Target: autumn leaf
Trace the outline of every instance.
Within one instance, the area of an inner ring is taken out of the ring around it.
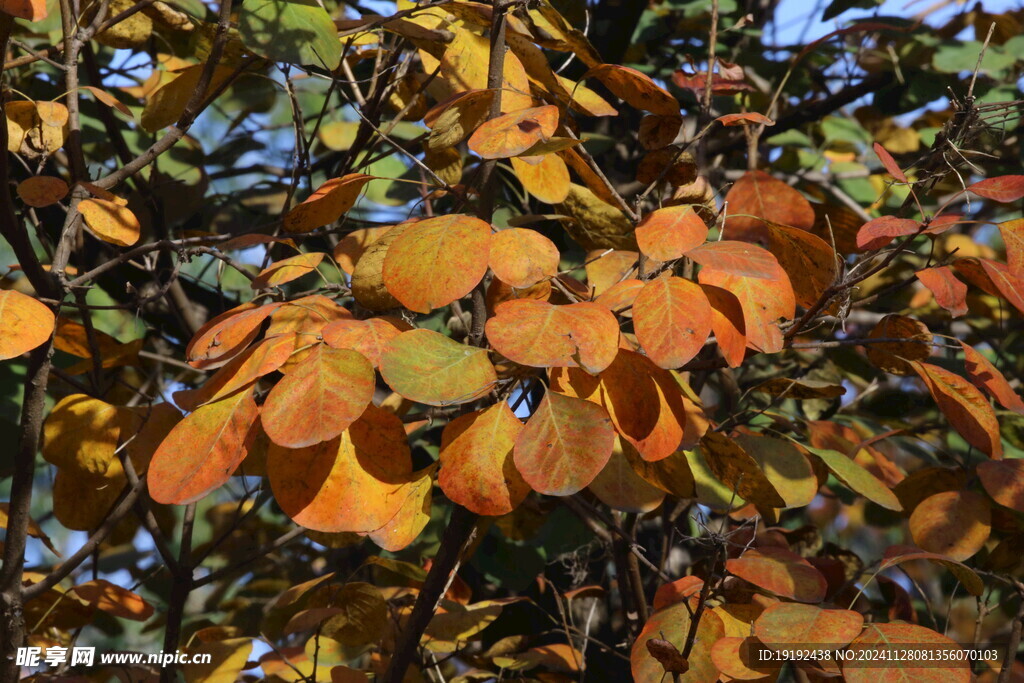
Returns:
[[[526,288],[555,275],[558,271],[560,256],[557,248],[551,240],[534,230],[519,228],[511,228],[499,231],[491,236],[489,255],[489,266],[499,279],[515,288]]]
[[[316,343],[308,356],[275,385],[267,397],[261,413],[262,427],[275,444],[290,448],[302,448],[333,439],[350,426],[362,413],[373,397],[375,382],[373,367],[367,359],[356,351],[334,348]]]
[[[864,250],[873,250],[880,249],[888,245],[895,239],[899,237],[904,237],[916,234],[921,228],[921,224],[917,221],[910,219],[904,219],[893,216],[883,216],[867,222],[858,231],[856,240],[857,248]]]
[[[386,350],[389,343],[401,333],[413,328],[401,319],[382,316],[364,320],[344,319],[333,321],[324,326],[321,332],[324,341],[327,345],[337,349],[351,349],[360,353],[375,367],[379,366],[381,357]]]
[[[990,404],[978,388],[960,376],[934,365],[915,361],[910,364],[928,389],[939,408],[959,434],[970,444],[993,458],[1001,458],[1003,452],[998,421]]]
[[[620,436],[616,441],[609,461],[589,485],[587,489],[606,505],[615,510],[640,514],[650,512],[658,507],[665,498],[666,492],[651,483],[636,473],[629,458],[625,454],[625,450],[634,448],[628,443],[623,443]]]
[[[980,352],[973,347],[961,341],[960,343],[965,355],[965,361],[968,378],[978,387],[985,390],[1005,408],[1024,416],[1024,402],[1012,387],[1001,372]]]
[[[33,176],[19,183],[17,187],[17,194],[28,206],[39,208],[51,205],[63,199],[69,193],[69,188],[66,182],[59,178],[48,176]]]
[[[967,187],[967,191],[971,192],[981,197],[1002,203],[1010,203],[1024,198],[1024,175],[1006,175],[982,180]]]
[[[411,400],[432,405],[447,405],[471,402],[490,391],[498,379],[485,350],[458,343],[443,335],[429,330],[419,329],[404,332],[390,341],[380,360],[380,372],[385,382],[397,393]]]
[[[526,191],[541,201],[550,204],[559,204],[567,198],[570,190],[571,180],[568,168],[563,159],[556,154],[546,154],[539,157],[529,157],[536,160],[536,164],[528,162],[525,157],[512,157],[510,161],[514,171]]]
[[[745,551],[740,557],[726,561],[726,571],[776,595],[804,603],[818,603],[824,599],[827,587],[824,576],[806,560],[792,552],[775,547],[762,547]]]
[[[0,337],[0,361],[14,358],[45,343],[54,332],[56,320],[50,308],[33,298],[14,290],[0,290],[0,327],[5,331]]]
[[[967,560],[978,552],[988,539],[991,529],[991,509],[985,497],[972,491],[947,491],[930,496],[917,505],[910,517],[910,530],[915,543],[925,551],[937,553],[958,561]]]
[[[290,449],[271,444],[267,456],[267,473],[275,499],[287,515],[297,523],[309,529],[328,532],[370,532],[380,529],[392,519],[406,503],[420,503],[398,494],[412,475],[412,463],[408,444],[400,419],[385,410],[371,406],[350,428],[332,440],[299,449]]]
[[[72,590],[77,596],[95,607],[116,617],[137,621],[146,621],[154,614],[154,607],[138,594],[103,579],[96,579],[76,585]]]
[[[774,255],[792,283],[797,304],[806,308],[813,306],[831,285],[835,284],[838,273],[840,258],[833,248],[821,238],[805,230],[796,228],[768,223],[766,227],[768,232],[768,250]]]
[[[676,277],[663,277],[649,281],[637,296],[633,306],[633,318],[637,338],[649,357],[660,367],[671,369],[682,367],[700,352],[712,331],[712,313],[710,304],[701,287],[691,281]]]
[[[89,230],[100,239],[117,246],[126,247],[134,245],[140,238],[141,226],[138,220],[130,209],[113,201],[97,198],[90,198],[79,202],[78,209],[81,213]]]
[[[724,238],[766,244],[765,223],[773,223],[808,230],[813,228],[815,221],[814,212],[809,202],[795,189],[762,171],[756,170],[745,173],[730,189],[725,198],[729,206],[729,212],[722,230]]]
[[[508,113],[489,120],[478,127],[470,137],[468,143],[469,149],[484,159],[494,159],[511,157],[524,153],[537,143],[545,141],[554,136],[558,123],[558,106],[546,105],[541,107],[533,107]]]
[[[701,439],[701,451],[705,460],[717,479],[743,499],[764,507],[784,507],[786,502],[754,459],[744,449],[740,444],[719,432],[710,431]]]
[[[585,400],[568,396],[548,390],[515,441],[514,462],[522,477],[534,490],[547,495],[565,496],[578,492],[592,482],[611,457],[615,438],[615,431],[607,411],[600,406]]]
[[[686,252],[687,257],[707,268],[738,276],[763,279],[771,279],[776,277],[779,269],[779,263],[772,253],[756,245],[732,240],[722,240],[704,244]]]
[[[685,603],[678,603],[653,613],[645,624],[640,634],[634,642],[630,653],[631,673],[635,683],[661,683],[669,678],[663,665],[648,649],[648,643],[654,640],[666,641],[677,650],[684,648],[690,632],[692,610]],[[714,644],[725,635],[723,623],[717,615],[707,611],[702,614],[695,630],[694,645],[688,658],[688,671],[684,674],[685,680],[695,683],[715,683],[719,678],[719,672],[711,657],[711,650]]]
[[[513,449],[523,426],[506,403],[498,403],[485,410],[472,412],[458,417],[446,426],[442,435],[440,453],[441,469],[438,482],[445,494],[453,501],[478,514],[496,516],[507,514],[517,507],[531,490],[513,463]]]
[[[867,357],[874,365],[887,372],[900,375],[911,375],[914,370],[911,362],[926,359],[931,355],[932,345],[932,334],[922,322],[909,317],[896,314],[891,314],[882,318],[871,331],[867,338],[881,340],[896,340],[869,344],[865,344]]]
[[[422,313],[427,313],[466,295],[480,282],[487,270],[492,228],[486,223],[470,216],[449,215],[425,219],[412,224],[402,231],[388,247],[383,263],[382,278],[388,292],[409,309]]]
[[[148,482],[150,494],[155,502],[183,505],[198,500],[225,483],[231,476],[247,454],[246,440],[259,412],[250,387],[221,400],[203,406],[187,416],[174,427],[158,448],[150,464]]]
[[[321,252],[309,252],[275,262],[259,273],[251,283],[252,289],[257,290],[276,287],[304,276],[314,271],[322,261],[325,255]]]
[[[884,483],[843,453],[830,449],[813,447],[801,444],[802,448],[820,460],[835,476],[842,484],[884,508],[896,511],[902,510],[902,506],[898,498]]]
[[[987,460],[978,464],[977,473],[983,487],[996,503],[1017,512],[1024,512],[1024,459],[1006,459],[1004,460]]]
[[[775,122],[762,114],[754,112],[746,112],[744,113],[738,113],[724,115],[714,119],[724,126],[728,127],[733,126],[742,126],[755,125],[774,126]]]
[[[824,646],[831,650],[841,650],[860,635],[864,624],[864,616],[852,610],[836,609],[823,609],[812,605],[793,603],[776,603],[763,611],[753,624],[754,632],[760,642],[771,649],[782,650],[810,642]]]
[[[876,142],[873,145],[873,149],[876,155],[882,163],[887,172],[897,181],[903,183],[908,183],[908,179],[904,173],[899,167],[889,152],[880,144]]]
[[[780,320],[790,319],[795,315],[796,301],[792,286],[786,273],[779,267],[775,277],[768,280],[738,276],[713,269],[702,269],[699,275],[700,285],[710,285],[726,290],[738,299],[743,315],[743,330],[747,347],[763,353],[777,353],[783,349],[783,334],[778,325]]]
[[[956,642],[934,631],[914,624],[898,623],[874,623],[867,625],[863,633],[854,640],[846,651],[850,659],[843,659],[842,672],[844,679],[850,683],[887,683],[894,681],[926,680],[936,683],[968,683],[972,678],[969,660],[961,655],[962,649]],[[926,660],[916,658],[897,660],[895,653],[907,647],[922,650],[927,660],[941,660],[950,662],[948,666],[936,667],[921,664]],[[856,659],[866,657],[884,657],[891,662],[884,671],[854,665]]]
[[[651,258],[661,261],[670,261],[679,258],[689,251],[703,244],[707,238],[708,230],[702,219],[698,217],[690,204],[658,209],[647,214],[636,227],[636,239],[641,252]]]
[[[932,292],[936,303],[951,314],[955,318],[965,315],[968,311],[966,300],[968,290],[967,285],[957,278],[949,266],[939,266],[920,270],[916,274],[919,281]]]
[[[615,95],[637,109],[647,111],[663,116],[678,116],[680,108],[678,101],[667,91],[659,86],[648,76],[632,68],[613,64],[601,64],[590,69],[581,77],[581,81],[591,77],[596,78]]]
[[[357,173],[331,179],[324,183],[303,202],[290,210],[283,220],[283,227],[287,233],[304,233],[334,222],[353,207],[364,187],[374,176]]]
[[[267,318],[283,305],[281,302],[259,305],[254,302],[249,302],[229,310],[211,319],[198,330],[186,348],[185,354],[191,365],[202,368],[211,367],[222,364],[245,349],[255,339],[259,328]]]

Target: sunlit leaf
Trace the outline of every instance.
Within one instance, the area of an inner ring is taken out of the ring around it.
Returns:
[[[864,616],[852,610],[836,609],[823,609],[812,605],[792,603],[777,603],[764,610],[754,623],[754,633],[763,644],[772,649],[782,650],[805,643],[812,643],[839,651],[860,635],[864,624]]]
[[[738,558],[726,560],[727,571],[755,585],[776,595],[804,603],[818,603],[824,599],[827,587],[826,580],[818,570],[806,560],[792,552],[775,547],[763,547],[749,550]]]
[[[314,271],[324,258],[325,254],[321,252],[309,252],[275,262],[259,273],[250,285],[256,290],[279,286],[286,283],[304,276]]]
[[[636,229],[636,237],[640,251],[649,257],[661,261],[669,261],[679,258],[687,252],[703,244],[707,238],[708,228],[690,205],[680,205],[655,210],[645,216]]]
[[[477,514],[497,516],[509,513],[519,505],[531,489],[513,463],[513,448],[524,426],[503,401],[483,411],[476,411],[456,418],[446,426],[442,434],[440,455],[441,469],[437,482],[450,499]]]
[[[245,5],[240,12],[239,23],[239,34],[246,47],[253,52],[270,60],[299,65],[311,65],[332,71],[338,67],[342,52],[342,45],[337,36],[337,30],[327,11],[319,4],[311,0],[256,0]]]
[[[340,434],[361,415],[373,396],[375,385],[375,377],[371,363],[358,352],[316,344],[308,356],[275,385],[267,397],[261,413],[261,422],[266,433],[276,444],[290,448],[301,448],[333,439]]]
[[[305,201],[291,209],[283,220],[283,227],[287,233],[304,233],[334,222],[353,207],[364,187],[374,176],[355,173],[338,178],[330,179],[320,186]],[[292,0],[267,0],[268,3],[288,4]]]
[[[487,121],[472,134],[468,143],[469,149],[481,157],[487,159],[506,158],[524,153],[537,143],[547,140],[554,135],[558,124],[558,107],[553,105],[545,105],[511,112]]]
[[[536,491],[549,495],[570,495],[581,490],[593,481],[611,457],[615,439],[615,431],[607,411],[600,406],[585,400],[571,397],[548,390],[517,438],[514,449],[514,462],[526,482]]]
[[[1001,458],[1003,452],[998,421],[990,403],[976,386],[959,375],[934,365],[913,361],[912,366],[925,384],[939,408],[957,432],[970,444],[993,458]]]
[[[950,491],[932,495],[920,503],[911,514],[909,525],[915,543],[926,551],[944,555],[958,561],[969,559],[979,551],[988,539],[991,529],[991,509],[986,497],[971,491]]]
[[[441,334],[425,329],[418,329],[401,333],[391,341],[380,359],[380,372],[385,382],[397,393],[411,400],[432,405],[446,405],[470,402],[490,391],[498,378],[485,350],[459,343]]]
[[[86,224],[91,232],[104,241],[119,246],[125,247],[134,245],[139,239],[141,232],[141,227],[139,221],[131,210],[112,201],[96,198],[82,200],[77,206],[84,219]]]
[[[664,116],[678,116],[680,108],[678,101],[667,91],[644,74],[632,68],[613,64],[603,64],[592,68],[584,74],[581,80],[591,77],[597,78],[614,94],[635,108]]]
[[[633,317],[637,338],[649,357],[660,367],[671,369],[681,367],[699,353],[711,332],[711,307],[702,289],[691,281],[676,277],[663,277],[649,281],[637,296],[633,306]]]
[[[253,389],[249,388],[216,402],[205,405],[189,415],[174,427],[153,455],[148,478],[149,492],[154,501],[161,503],[185,504],[200,499],[227,481],[247,454],[246,439],[257,417],[259,410],[253,398]]]
[[[14,358],[45,343],[54,331],[56,319],[50,308],[33,298],[14,290],[0,290],[0,326],[4,331],[0,336],[0,361]]]
[[[899,681],[927,680],[931,683],[967,683],[972,680],[970,660],[964,656],[961,646],[945,636],[924,627],[905,623],[873,623],[867,625],[863,634],[853,641],[846,652],[850,654],[848,659],[844,659],[842,669],[843,679],[849,683],[895,683]],[[856,665],[857,659],[862,661],[867,657],[885,658],[887,665],[882,669]],[[910,658],[900,659],[896,653],[903,652],[907,647],[922,651],[922,658]],[[933,661],[949,662],[941,667],[932,666]]]
[[[640,634],[634,642],[630,654],[631,671],[634,683],[660,683],[671,678],[663,666],[649,651],[647,645],[652,639],[664,639],[680,652],[688,640],[691,624],[691,608],[683,603],[678,603],[653,613],[645,624]],[[724,627],[721,620],[714,613],[704,612],[696,628],[693,648],[688,658],[689,670],[680,678],[688,683],[715,683],[719,678],[719,672],[710,655],[713,644],[724,636]]]
[[[785,183],[759,170],[748,172],[734,183],[725,197],[729,210],[723,230],[725,239],[767,243],[765,224],[771,223],[809,230],[815,225],[814,211],[809,202],[797,191]]]
[[[496,277],[515,288],[526,288],[557,274],[560,258],[558,250],[552,241],[535,230],[519,228],[511,228],[492,234],[489,255],[489,264]]]
[[[937,304],[949,312],[954,318],[965,315],[968,311],[966,300],[968,290],[967,285],[954,276],[952,269],[948,266],[938,266],[920,270],[916,274],[921,283],[931,291]]]
[[[421,313],[428,313],[466,295],[480,282],[487,270],[491,236],[491,226],[477,218],[461,215],[447,215],[422,220],[408,226],[388,247],[383,264],[382,279],[388,291],[408,309]]]

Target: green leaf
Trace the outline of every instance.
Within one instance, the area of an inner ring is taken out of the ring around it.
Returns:
[[[340,63],[342,47],[330,14],[313,0],[249,0],[241,10],[239,28],[243,43],[252,51],[273,61],[295,64],[316,65],[333,71]]]

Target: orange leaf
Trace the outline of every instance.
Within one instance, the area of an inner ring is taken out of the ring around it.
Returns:
[[[960,435],[969,443],[993,458],[1002,458],[1002,445],[1000,439],[999,424],[992,406],[978,388],[962,377],[937,366],[914,361],[911,364],[929,390],[941,411]]]
[[[526,288],[555,275],[558,271],[560,256],[558,249],[552,241],[535,230],[519,228],[510,228],[497,232],[491,236],[489,259],[490,268],[499,279],[515,288]]]
[[[714,476],[729,490],[745,500],[765,508],[786,506],[786,502],[765,474],[756,460],[748,454],[737,441],[719,432],[710,431],[701,438],[701,453]]]
[[[138,241],[141,231],[141,226],[134,213],[125,206],[103,199],[94,198],[83,200],[78,204],[78,208],[91,232],[104,241],[119,246],[125,247],[133,245]]]
[[[558,107],[554,105],[546,105],[511,112],[489,120],[479,127],[470,137],[468,143],[469,149],[484,159],[494,159],[512,157],[527,151],[535,144],[547,140],[554,135],[558,125]]]
[[[761,613],[753,624],[754,634],[765,646],[777,650],[785,650],[804,643],[813,643],[825,646],[831,650],[842,650],[861,633],[864,623],[864,616],[857,612],[843,609],[822,609],[812,605],[793,603],[777,603],[770,606]]]
[[[492,226],[478,219],[463,215],[446,215],[425,219],[409,225],[387,249],[383,269],[383,280],[387,289],[398,301],[411,310],[422,313],[447,305],[467,294],[480,282],[487,270]]]
[[[17,187],[17,192],[20,198],[29,206],[37,208],[48,206],[58,202],[68,194],[69,190],[67,183],[59,178],[48,176],[33,176],[19,183]]]
[[[291,209],[284,218],[282,224],[286,232],[293,233],[307,232],[334,222],[353,207],[364,187],[374,176],[356,173],[337,178],[330,179],[323,184],[305,201]]]
[[[382,549],[392,552],[397,552],[408,546],[417,538],[431,518],[433,483],[433,474],[436,470],[436,466],[432,465],[412,475],[412,479],[406,483],[393,494],[395,498],[404,501],[394,516],[382,527],[372,531],[368,535],[372,541]]]
[[[371,404],[363,415],[338,437],[306,448],[290,449],[271,444],[267,456],[267,473],[275,498],[283,511],[297,523],[310,529],[332,533],[345,531],[368,532],[380,529],[392,519],[407,502],[408,496],[397,495],[407,483],[412,472],[412,461],[404,429],[398,417]]]
[[[45,343],[54,331],[56,319],[50,308],[33,298],[13,290],[0,290],[0,328],[3,332],[0,336],[0,361],[14,358]]]
[[[225,483],[231,476],[247,454],[246,440],[259,412],[250,387],[219,401],[203,406],[187,416],[173,428],[154,454],[149,469],[148,482],[150,494],[155,502],[168,504],[185,504],[198,500]]]
[[[440,453],[441,470],[437,482],[448,498],[477,514],[495,516],[508,514],[522,502],[530,490],[513,463],[513,447],[524,426],[512,412],[507,403],[502,402],[485,409],[457,417],[446,426],[442,434]]]
[[[739,113],[729,114],[721,116],[716,119],[724,126],[738,126],[755,125],[774,126],[775,122],[762,114],[754,112],[748,112],[744,113]]]
[[[412,329],[409,324],[400,319],[383,316],[364,320],[353,320],[343,319],[332,322],[325,326],[321,333],[326,344],[336,349],[351,349],[358,352],[367,358],[375,368],[379,366],[381,357],[391,340],[403,332]]]
[[[681,448],[685,439],[695,443],[701,434],[687,434],[687,403],[678,384],[669,372],[658,367],[647,357],[626,349],[620,349],[614,360],[597,378],[578,370],[552,370],[551,375],[551,388],[567,395],[588,400],[603,406],[608,412],[616,429],[639,453],[644,460],[657,461],[667,457]]]
[[[746,340],[744,318],[744,313],[739,299],[729,291],[709,284],[700,284],[701,287],[708,299],[712,309],[712,330],[715,336],[720,352],[730,367],[735,368],[741,365],[744,359],[746,348]]]
[[[999,229],[1005,246],[1009,271],[1018,278],[1024,278],[1024,218],[1007,221],[999,224]]]
[[[677,100],[667,91],[658,85],[648,76],[632,68],[613,64],[602,64],[589,70],[581,77],[581,81],[591,77],[597,78],[615,95],[637,109],[651,112],[662,116],[675,117],[679,116],[680,106]]]
[[[617,437],[610,460],[589,485],[587,489],[603,503],[616,510],[640,514],[650,512],[660,506],[665,497],[665,492],[647,481],[636,473],[624,451],[633,447]]]
[[[967,560],[978,552],[988,539],[991,529],[991,509],[986,497],[972,491],[947,491],[930,496],[917,505],[910,517],[909,526],[915,543],[926,551],[946,556],[958,561]]]
[[[533,158],[540,159],[534,164],[530,163],[519,157],[514,157],[510,159],[513,169],[526,191],[541,201],[550,204],[559,204],[566,199],[570,191],[571,179],[565,161],[559,156],[555,154],[547,154],[542,156]]]
[[[333,257],[343,271],[348,274],[352,274],[359,259],[368,248],[376,241],[382,237],[394,226],[383,226],[379,227],[361,228],[349,233],[338,242],[333,251]]]
[[[779,270],[779,263],[772,253],[756,245],[732,240],[723,240],[704,244],[686,252],[686,256],[705,267],[738,276],[765,279],[775,278]]]
[[[884,216],[866,222],[857,232],[856,244],[859,249],[866,250],[874,250],[883,248],[892,242],[895,238],[907,236],[916,234],[922,227],[920,222],[910,219],[904,219],[893,216]]]
[[[439,333],[424,329],[405,331],[390,342],[380,360],[380,372],[385,382],[400,395],[413,401],[433,405],[450,405],[470,402],[482,396],[492,389],[498,378],[485,350],[459,343]]]
[[[680,651],[685,647],[691,627],[692,608],[684,603],[678,603],[656,612],[650,616],[633,645],[630,653],[631,671],[634,683],[662,683],[671,679],[662,663],[652,655],[648,648],[648,642],[659,640],[667,641],[675,650]],[[695,630],[694,644],[688,658],[688,671],[680,677],[688,683],[714,683],[719,680],[720,674],[711,657],[712,646],[726,634],[721,617],[707,609],[702,615]]]
[[[89,92],[100,102],[108,107],[115,109],[120,113],[129,118],[134,118],[130,109],[123,103],[109,93],[95,86],[83,86],[79,85],[80,90],[85,90]]]
[[[1007,175],[982,180],[969,186],[967,190],[979,196],[1001,203],[1010,203],[1024,198],[1024,175]]]
[[[266,329],[266,335],[294,335],[296,351],[282,367],[280,372],[287,373],[295,365],[302,362],[311,352],[311,345],[319,340],[325,327],[335,321],[352,319],[351,313],[335,301],[319,294],[315,294],[286,302],[271,314],[271,320]]]
[[[701,218],[697,216],[691,205],[679,205],[655,210],[645,216],[636,229],[636,239],[641,252],[651,258],[661,261],[669,261],[677,259],[687,252],[703,244],[707,237],[708,229]]]
[[[805,230],[768,223],[768,248],[778,260],[779,264],[789,277],[793,287],[797,303],[806,308],[813,306],[829,286],[835,282],[838,270],[838,262],[840,258],[829,244],[819,237]]]
[[[559,306],[533,299],[520,299],[500,303],[495,310],[495,316],[486,322],[487,338],[495,349],[509,360],[533,367],[582,367],[592,373],[600,372],[614,360],[618,347],[619,328],[614,316],[604,307],[592,302],[582,302]]]
[[[866,344],[866,354],[870,362],[886,372],[901,375],[911,375],[915,371],[908,361],[924,360],[932,354],[932,335],[925,324],[918,320],[897,314],[889,314],[882,318],[869,333],[868,339],[906,339],[907,341],[895,341]]]
[[[259,273],[251,283],[252,289],[257,290],[264,289],[281,285],[304,276],[314,271],[324,258],[324,252],[311,252],[301,254],[275,262]]]
[[[46,18],[48,14],[45,0],[0,0],[0,11],[21,19],[32,21],[40,21]]]
[[[969,345],[961,341],[960,343],[964,351],[967,374],[969,379],[977,386],[985,390],[1005,408],[1024,416],[1024,402],[1009,384],[1004,376],[985,356]]]
[[[116,617],[140,621],[147,621],[154,614],[154,607],[137,594],[103,579],[94,580],[74,586],[71,591],[83,600],[95,607]]]
[[[345,349],[336,349],[317,343],[308,356],[275,385],[267,397],[261,415],[261,422],[266,433],[276,444],[290,448],[303,448],[335,438],[363,413],[373,396],[375,384],[375,376],[372,365],[358,352]]]
[[[1005,460],[987,460],[978,464],[977,473],[984,489],[999,505],[1020,512],[1024,513],[1024,459],[1007,459]]]
[[[927,681],[931,683],[968,683],[973,680],[970,661],[963,649],[954,641],[927,628],[906,623],[868,624],[863,634],[853,641],[846,652],[850,656],[844,660],[842,667],[843,679],[848,683],[895,683],[899,681]],[[868,658],[887,661],[884,669],[858,666],[857,661],[863,661]],[[923,653],[921,658],[901,658],[899,654],[909,648]],[[940,668],[934,665],[935,661],[945,662]]]
[[[699,353],[711,333],[712,315],[710,304],[702,289],[691,281],[676,277],[663,277],[648,282],[635,299],[633,310],[634,325],[637,338],[651,360],[660,367],[670,369],[681,367]]]
[[[939,266],[920,270],[916,274],[920,282],[931,291],[937,304],[949,312],[954,318],[964,315],[968,312],[966,297],[968,289],[966,284],[956,278],[950,266]]]
[[[727,571],[755,585],[779,596],[805,603],[819,603],[825,598],[827,586],[824,576],[806,560],[790,551],[775,547],[764,547],[746,551],[740,558],[726,560]]]
[[[637,296],[646,283],[637,279],[628,279],[615,283],[595,299],[595,303],[605,307],[615,314],[631,318],[633,314],[631,310]]]
[[[260,306],[253,302],[249,302],[221,314],[211,319],[196,332],[186,349],[186,357],[191,365],[200,368],[206,368],[221,364],[242,351],[256,337],[262,322],[284,304],[277,302]]]
[[[873,149],[887,171],[893,178],[902,183],[908,183],[908,179],[888,151],[880,144],[876,142],[873,145]]]
[[[987,259],[980,259],[983,270],[1000,295],[1024,314],[1024,276],[1018,276],[1011,272],[1007,265]]]
[[[535,490],[543,494],[562,496],[575,494],[591,483],[608,461],[614,448],[615,431],[607,411],[600,406],[582,399],[570,397],[548,390],[514,443],[514,461],[524,480]]]
[[[729,636],[722,638],[715,642],[711,650],[711,659],[722,674],[732,680],[764,680],[774,674],[778,675],[778,670],[775,665],[765,658],[760,657],[756,652],[764,646],[754,637]]]
[[[700,594],[704,581],[699,577],[690,575],[683,577],[673,582],[661,585],[656,591],[653,602],[653,607],[656,611],[668,606],[678,603],[685,599]]]
[[[699,274],[699,280],[702,285],[712,285],[726,290],[737,298],[743,311],[744,329],[747,346],[762,353],[778,353],[783,347],[783,335],[777,323],[780,319],[791,319],[795,313],[795,295],[787,274],[779,267],[776,278],[770,280],[737,276],[713,269],[702,269]]]
[[[813,228],[815,222],[814,211],[809,202],[795,189],[762,171],[748,171],[735,183],[724,198],[730,209],[722,232],[726,238],[750,242],[766,243],[764,223],[774,223],[809,230]]]
[[[174,392],[174,402],[184,410],[193,411],[205,404],[227,396],[248,384],[280,368],[288,359],[294,349],[294,337],[289,335],[280,335],[263,340],[236,356],[205,381],[200,388]]]

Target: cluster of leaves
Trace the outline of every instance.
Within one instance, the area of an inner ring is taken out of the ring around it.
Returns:
[[[1015,676],[1024,614],[1024,404],[1019,393],[1024,372],[1024,191],[1015,97],[1022,13],[961,12],[938,29],[882,16],[846,26],[808,45],[768,46],[760,28],[776,19],[726,0],[644,3],[400,1],[388,16],[291,0],[78,3],[0,0],[6,128],[2,234],[16,263],[0,290],[3,431],[12,435],[0,595],[0,651],[79,644],[211,654],[212,663],[182,666],[186,680],[496,680],[568,681],[585,677],[655,681],[776,680],[781,671],[754,656],[762,648],[953,650],[998,643],[997,659],[923,667],[918,660],[893,661],[885,680],[964,680]],[[793,662],[802,677],[862,681],[880,674],[854,660]],[[137,666],[130,677],[172,680],[176,669]],[[945,111],[921,110],[948,86],[955,96]],[[86,543],[64,549],[67,530],[88,532]],[[835,0],[826,18],[862,4]],[[6,657],[0,679],[17,679],[18,668]],[[631,25],[633,46],[609,26]]]

